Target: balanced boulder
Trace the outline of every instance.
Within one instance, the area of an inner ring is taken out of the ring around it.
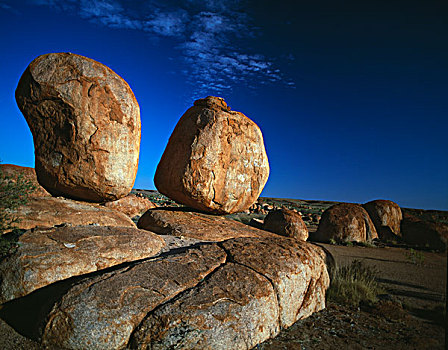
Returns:
[[[364,204],[363,207],[368,213],[374,224],[378,234],[379,238],[383,240],[392,239],[398,236],[401,236],[400,227],[401,222],[403,217],[399,205],[389,200],[375,200]]]
[[[305,241],[308,239],[308,230],[300,214],[294,211],[284,208],[283,208],[270,211],[265,218],[263,228],[268,231],[284,236],[294,238],[298,240]]]
[[[89,58],[69,53],[50,53],[38,57],[32,61],[23,74],[16,90],[16,101],[30,128],[34,139],[36,174],[40,184],[53,195],[94,202],[100,202],[116,200],[128,194],[134,184],[138,164],[141,126],[139,106],[129,85],[119,76],[106,66]]]
[[[154,182],[159,191],[174,200],[200,210],[217,214],[222,214],[238,212],[246,210],[256,201],[268,179],[269,167],[262,134],[258,126],[251,120],[239,112],[231,111],[222,98],[210,97],[198,100],[194,104],[181,118],[175,128],[156,170]]]
[[[332,206],[323,212],[317,231],[314,234],[310,236],[310,240],[322,242],[329,242],[333,240],[337,242],[343,242],[352,241],[361,242],[370,241],[379,237],[378,236],[375,227],[366,210],[360,204],[346,203],[341,203]]]

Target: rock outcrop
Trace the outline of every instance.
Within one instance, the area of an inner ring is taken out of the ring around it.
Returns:
[[[132,332],[151,311],[174,298],[183,291],[194,287],[203,279],[225,262],[226,256],[223,250],[214,245],[208,245],[195,248],[189,248],[185,252],[139,263],[135,265],[89,279],[72,287],[55,306],[49,315],[43,336],[43,343],[47,345],[55,345],[70,349],[121,349],[127,346]]]
[[[41,197],[52,196],[38,183],[36,174],[34,168],[19,166],[11,164],[0,164],[0,170],[3,174],[3,175],[8,177],[13,180],[20,176],[25,180],[30,182],[36,189],[30,195],[30,197]]]
[[[405,242],[410,245],[442,251],[446,251],[448,247],[448,225],[440,222],[433,222],[420,219],[412,215],[405,215],[401,223],[401,227],[402,237]]]
[[[374,224],[379,237],[382,240],[388,240],[396,238],[401,236],[400,226],[403,216],[399,205],[389,200],[375,200],[364,204],[363,207],[368,213]]]
[[[294,238],[298,240],[305,241],[308,239],[308,230],[300,214],[294,211],[284,208],[283,208],[270,211],[265,218],[263,228],[268,231],[284,236]]]
[[[221,241],[232,238],[243,237],[261,237],[278,236],[262,230],[257,229],[236,221],[219,216],[192,211],[187,208],[159,208],[148,210],[139,220],[136,227],[165,235],[169,235],[192,238],[204,241]]]
[[[247,210],[258,198],[268,178],[269,172],[269,166],[261,131],[255,123],[241,113],[230,110],[222,98],[214,97],[209,97],[195,101],[194,106],[187,110],[176,126],[156,170],[154,182],[159,191],[174,200],[196,209],[217,214],[226,214]]]
[[[105,203],[104,205],[105,207],[119,211],[125,214],[131,218],[140,215],[151,209],[158,207],[148,199],[143,197],[137,196],[133,194],[126,195],[127,196],[115,201]]]
[[[112,201],[127,195],[131,190],[136,176],[139,154],[141,125],[139,107],[132,91],[127,83],[109,68],[100,63],[85,57],[69,53],[51,53],[37,57],[32,61],[23,74],[16,90],[16,100],[33,134],[35,153],[35,167],[39,183],[53,195],[94,202]]]
[[[332,206],[323,212],[317,231],[314,234],[310,235],[310,240],[321,242],[329,242],[333,240],[337,242],[343,242],[352,241],[361,242],[370,241],[379,237],[378,236],[375,227],[366,210],[360,204],[346,203],[341,203]]]
[[[99,206],[90,205],[87,203],[80,202],[59,197],[43,197],[41,198],[32,198],[25,204],[10,213],[20,220],[14,224],[16,228],[28,230],[37,227],[50,227],[67,224],[72,226],[81,225],[116,226],[131,227],[135,227],[135,225],[127,215],[115,210]]]
[[[157,255],[165,244],[164,240],[154,233],[134,228],[124,227],[76,226],[74,227],[59,227],[48,229],[36,229],[27,231],[18,239],[16,251],[0,262],[0,303],[24,296],[35,290],[55,282],[120,264]]]
[[[159,256],[84,279],[70,286],[55,303],[44,319],[41,338],[44,346],[55,345],[70,349],[104,349],[141,348],[164,349],[173,347],[187,349],[203,348],[230,349],[249,349],[261,342],[278,334],[281,328],[285,328],[325,306],[325,292],[329,284],[329,278],[322,249],[311,244],[283,237],[273,238],[246,238],[229,239],[221,243],[210,243],[200,242],[182,249],[175,249]]]

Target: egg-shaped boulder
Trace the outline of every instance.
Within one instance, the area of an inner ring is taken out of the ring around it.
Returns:
[[[126,195],[131,191],[137,172],[140,143],[141,127],[139,106],[131,89],[125,81],[108,67],[89,58],[69,53],[50,53],[38,57],[30,63],[23,74],[16,90],[16,101],[30,128],[34,139],[35,159],[35,168],[39,183],[52,195],[94,202],[100,202],[116,200]]]
[[[339,243],[353,241],[360,242],[370,241],[379,237],[373,223],[365,209],[361,205],[352,203],[340,203],[335,205],[334,205],[323,212],[317,231],[314,234],[310,235],[310,240],[321,242],[329,242],[334,241]]]
[[[228,214],[247,210],[258,198],[269,176],[269,165],[260,128],[251,120],[241,113],[230,109],[222,98],[209,96],[209,97],[195,101],[194,106],[187,110],[176,126],[171,136],[157,168],[154,180],[157,189],[163,194],[176,201],[196,209],[217,214]]]
[[[362,204],[364,208],[368,213],[374,224],[380,239],[384,240],[393,239],[401,235],[400,226],[403,218],[401,209],[399,205],[389,200],[375,200]]]
[[[302,216],[298,213],[292,210],[284,208],[273,210],[268,213],[265,218],[264,221],[263,229],[284,236],[294,238],[300,241],[306,241],[309,235],[307,226],[302,219]]]

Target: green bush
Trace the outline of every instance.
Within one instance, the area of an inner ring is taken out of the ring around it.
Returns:
[[[385,292],[376,279],[377,274],[377,270],[364,265],[360,260],[355,260],[349,265],[340,267],[334,271],[330,287],[327,292],[327,296],[328,300],[338,303],[357,307],[362,302],[368,302],[373,303],[377,301],[377,296]]]
[[[11,213],[20,206],[26,204],[28,201],[29,196],[36,188],[31,181],[27,180],[21,175],[16,177],[12,177],[5,175],[0,167],[0,235],[8,231],[10,231],[14,228],[14,224],[20,221]]]
[[[406,259],[413,264],[420,266],[422,266],[424,265],[425,257],[422,251],[417,251],[411,248],[410,250],[405,252]]]

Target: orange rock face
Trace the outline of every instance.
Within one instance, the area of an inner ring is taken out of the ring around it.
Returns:
[[[129,217],[123,213],[115,210],[98,205],[95,205],[63,198],[45,197],[40,198],[31,198],[28,203],[10,212],[10,214],[20,220],[13,225],[19,229],[31,229],[37,227],[50,227],[67,224],[72,226],[83,225],[113,226],[128,227],[135,227],[135,225]]]
[[[401,209],[398,204],[388,200],[375,200],[364,204],[363,207],[368,213],[373,222],[378,233],[380,239],[392,239],[397,236],[401,236],[400,225],[403,218],[402,214]]]
[[[230,110],[222,98],[215,97],[209,97],[195,101],[193,106],[180,119],[170,139],[156,171],[154,182],[159,191],[174,200],[197,209],[218,214],[234,213],[246,210],[254,203],[259,196],[269,176],[269,166],[261,131],[255,123],[241,113]]]
[[[117,210],[125,214],[131,218],[145,213],[147,210],[158,207],[148,199],[143,197],[139,197],[133,194],[128,195],[116,201],[110,202],[105,203],[105,207],[112,209]]]
[[[310,238],[310,240],[324,242],[328,242],[333,239],[337,242],[353,241],[360,242],[369,241],[379,237],[374,225],[368,214],[362,206],[358,204],[348,203],[341,203],[332,206],[323,213],[317,230]]]
[[[308,239],[308,230],[300,214],[288,209],[283,208],[269,212],[265,218],[263,228],[268,231],[284,236],[294,238],[298,240],[305,241]]]
[[[26,120],[33,135],[35,151],[35,165],[38,181],[52,195],[61,195],[69,198],[95,202],[116,200],[128,194],[134,184],[138,163],[141,125],[139,107],[132,91],[126,82],[109,68],[89,58],[69,53],[52,53],[40,56],[33,60],[22,75],[16,90],[16,101]]]

